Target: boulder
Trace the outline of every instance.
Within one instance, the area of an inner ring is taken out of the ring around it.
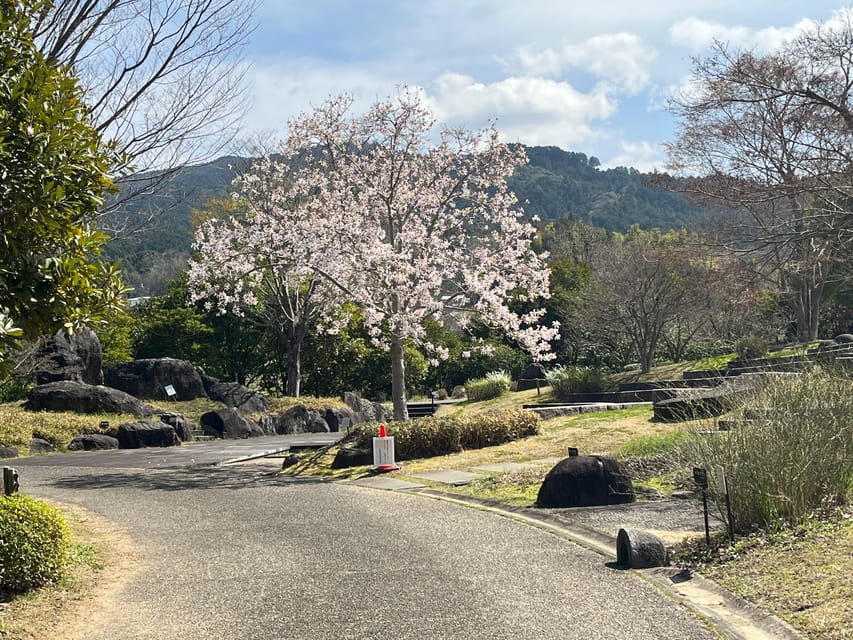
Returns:
[[[134,449],[146,447],[167,447],[179,445],[181,441],[172,426],[160,421],[140,421],[138,422],[124,423],[119,425],[117,433],[119,448],[124,449]]]
[[[347,432],[355,422],[355,417],[351,409],[340,407],[326,409],[324,418],[331,432]]]
[[[108,435],[102,434],[83,434],[74,437],[67,447],[69,451],[85,451],[106,450],[119,449],[119,444],[118,439]]]
[[[204,385],[208,395],[212,400],[221,402],[227,406],[235,408],[244,413],[261,413],[269,410],[269,401],[263,395],[235,382],[216,382],[208,386]]]
[[[8,446],[0,446],[0,459],[9,458],[14,458],[18,457],[19,451],[17,448]]]
[[[289,409],[285,413],[267,417],[264,421],[264,427],[269,431],[279,434],[312,433],[330,432],[330,426],[319,413],[309,410],[300,404]]]
[[[368,422],[383,422],[391,419],[391,415],[382,405],[360,397],[357,393],[351,392],[345,392],[342,398],[346,405],[353,411],[355,419],[355,423]]]
[[[373,454],[371,450],[367,449],[345,448],[340,448],[334,458],[331,464],[331,469],[341,469],[356,466],[369,465],[373,465]]]
[[[47,338],[36,354],[35,376],[37,384],[45,384],[58,381],[68,380],[98,385],[103,383],[101,345],[95,331],[85,328],[70,334],[62,329],[53,336]]]
[[[30,454],[44,454],[53,452],[57,449],[52,443],[40,438],[32,438],[29,444],[28,451],[29,449]]]
[[[258,424],[251,420],[244,417],[235,409],[229,408],[206,413],[201,416],[200,422],[205,434],[227,439],[242,439],[264,435],[264,432]]]
[[[160,358],[158,359],[143,359],[115,365],[105,371],[105,381],[108,386],[124,391],[138,398],[156,400],[167,400],[172,399],[184,401],[207,396],[200,375],[194,367],[186,361],[170,358]],[[176,390],[176,396],[170,397],[164,388],[169,384]]]
[[[835,344],[848,344],[853,343],[853,334],[847,333],[843,334],[839,334],[832,339]]]
[[[123,391],[104,386],[71,381],[59,381],[38,386],[31,390],[24,408],[31,411],[48,411],[61,412],[66,411],[83,414],[129,414],[137,416],[147,416],[153,413],[152,408]]]
[[[520,377],[520,379],[528,380],[545,379],[546,377],[546,370],[542,364],[534,362],[534,363],[529,364]]]
[[[536,507],[555,508],[596,506],[634,502],[635,497],[631,480],[625,467],[615,459],[603,456],[571,456],[562,460],[548,472],[540,488],[536,502]]]
[[[193,426],[190,420],[186,418],[181,414],[175,413],[164,413],[159,415],[160,421],[173,427],[179,439],[183,442],[193,441]]]

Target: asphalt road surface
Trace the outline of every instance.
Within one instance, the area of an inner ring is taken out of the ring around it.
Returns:
[[[195,467],[174,469],[81,467],[20,464],[21,490],[36,496],[80,505],[127,529],[141,557],[141,566],[115,595],[113,607],[90,620],[78,637],[90,640],[155,640],[405,638],[585,639],[710,639],[716,637],[689,613],[634,574],[608,567],[601,557],[538,529],[490,513],[404,493],[379,491],[340,483],[280,477],[261,467]]]

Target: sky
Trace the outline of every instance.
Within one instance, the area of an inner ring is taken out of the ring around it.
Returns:
[[[354,95],[357,110],[363,111],[375,101],[395,94],[400,84],[422,88],[439,122],[476,130],[493,120],[504,141],[535,145],[551,145],[597,157],[605,167],[628,166],[644,171],[664,167],[665,153],[660,144],[673,138],[677,125],[666,109],[667,99],[688,81],[693,57],[707,54],[715,39],[733,47],[768,52],[803,29],[827,20],[851,5],[827,0],[586,0],[352,0],[261,0],[257,25],[246,51],[250,107],[244,123],[245,136],[276,140],[286,136],[288,120],[343,92]]]

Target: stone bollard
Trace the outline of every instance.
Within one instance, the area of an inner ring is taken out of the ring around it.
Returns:
[[[2,467],[0,475],[0,495],[10,496],[17,492],[19,488],[18,473],[16,469],[9,467]]]
[[[632,529],[620,529],[617,536],[617,564],[630,569],[640,569],[668,565],[667,550],[662,541],[654,535],[644,531]]]

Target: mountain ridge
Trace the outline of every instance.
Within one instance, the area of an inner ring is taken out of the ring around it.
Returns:
[[[633,223],[645,228],[695,228],[706,215],[705,211],[688,203],[682,196],[648,184],[649,175],[627,167],[602,169],[597,158],[551,146],[525,146],[529,162],[518,169],[508,182],[529,217],[536,216],[545,224],[562,216],[570,216],[609,231],[626,231]],[[110,240],[106,245],[105,257],[121,262],[124,273],[136,296],[157,295],[165,292],[166,284],[183,270],[191,253],[192,236],[191,209],[202,209],[211,198],[227,198],[231,192],[233,179],[250,165],[253,159],[229,155],[204,164],[187,166],[176,171],[152,194],[139,196],[120,206],[111,214],[114,225],[123,220],[151,220],[152,224],[133,233]],[[134,179],[146,180],[144,175]]]

